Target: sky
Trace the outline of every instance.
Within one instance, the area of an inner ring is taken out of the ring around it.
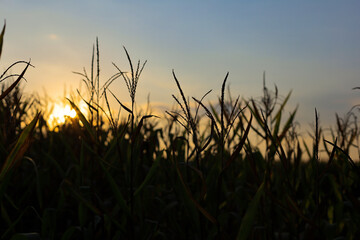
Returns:
[[[292,89],[292,95],[287,110],[290,111],[299,105],[297,119],[303,126],[314,122],[314,108],[318,109],[321,123],[334,125],[336,112],[342,116],[354,105],[360,103],[360,91],[351,89],[360,85],[360,1],[321,0],[315,1],[245,1],[237,0],[209,1],[191,0],[174,1],[156,0],[149,1],[81,0],[74,1],[26,0],[0,0],[0,22],[6,19],[6,30],[2,56],[0,62],[0,71],[18,60],[30,60],[35,67],[28,70],[24,87],[24,92],[46,94],[55,99],[64,98],[64,91],[69,92],[81,87],[81,78],[72,71],[82,72],[84,66],[89,72],[93,44],[98,36],[100,51],[101,81],[104,82],[117,72],[112,62],[124,70],[130,70],[123,47],[125,46],[133,60],[148,61],[138,84],[137,99],[138,103],[144,103],[150,93],[150,100],[155,106],[175,103],[171,96],[178,93],[172,74],[173,68],[186,95],[199,98],[209,90],[214,90],[206,99],[210,101],[219,96],[222,82],[227,72],[229,72],[228,82],[233,96],[239,95],[246,99],[259,97],[262,93],[263,72],[266,71],[266,82],[270,90],[277,84],[280,94],[284,96]],[[124,80],[119,79],[109,87],[122,102],[130,101]]]

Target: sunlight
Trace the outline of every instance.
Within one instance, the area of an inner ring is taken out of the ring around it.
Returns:
[[[55,127],[61,125],[65,123],[67,119],[75,118],[77,114],[75,110],[71,108],[71,106],[64,103],[55,103],[51,113],[48,118],[47,121],[49,125],[50,129],[55,129]],[[88,111],[86,103],[82,101],[81,100],[78,104],[79,109],[86,117],[86,115]]]
[[[74,118],[76,115],[76,111],[69,106],[69,105],[62,106],[56,103],[51,114],[49,117],[48,121],[50,126],[53,128],[58,125],[65,123],[66,118]]]

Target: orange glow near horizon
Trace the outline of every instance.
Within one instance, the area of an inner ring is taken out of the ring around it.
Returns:
[[[72,106],[56,103],[55,104],[51,113],[49,116],[47,121],[51,129],[53,129],[57,126],[64,124],[68,118],[75,118],[77,114],[75,110],[70,107]],[[80,110],[85,116],[87,111],[85,103],[81,102],[80,101],[79,108]]]
[[[66,118],[74,118],[76,115],[76,111],[69,106],[70,105],[63,106],[56,104],[55,105],[51,114],[49,117],[48,122],[51,127],[52,128],[53,128],[58,125],[64,124],[66,120]]]

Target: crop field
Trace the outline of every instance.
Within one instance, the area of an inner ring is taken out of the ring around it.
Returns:
[[[100,82],[99,50],[97,41],[93,48],[92,63],[88,71],[76,73],[86,86],[87,94],[78,94],[77,98],[86,103],[84,112],[75,98],[67,98],[66,103],[77,113],[56,126],[50,126],[48,119],[49,115],[35,96],[24,97],[20,85],[24,80],[27,71],[31,71],[32,63],[20,61],[10,66],[0,66],[5,69],[0,75],[1,92],[0,99],[0,239],[263,239],[360,239],[360,172],[359,163],[350,157],[350,151],[358,149],[359,132],[356,115],[356,105],[343,119],[337,115],[337,121],[329,136],[325,138],[323,128],[319,125],[318,112],[314,109],[314,130],[308,135],[313,139],[310,143],[298,135],[296,124],[297,109],[288,109],[287,104],[292,93],[283,95],[267,87],[264,78],[263,95],[259,98],[244,99],[233,97],[227,89],[227,75],[219,80],[218,103],[208,103],[205,95],[200,99],[188,97],[173,69],[173,82],[179,91],[173,95],[176,108],[167,110],[161,115],[146,111],[136,111],[136,89],[146,62],[133,62],[125,47],[123,53],[129,64],[124,71],[115,65],[116,73],[105,83]],[[131,100],[129,104],[125,104],[122,97],[113,94],[109,88],[114,81],[123,81]],[[0,37],[0,58],[5,29],[4,25]],[[11,71],[15,65],[24,67],[19,74]],[[119,112],[110,107],[110,99],[116,101]]]

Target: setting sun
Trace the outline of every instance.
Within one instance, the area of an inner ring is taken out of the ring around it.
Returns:
[[[74,118],[76,115],[76,111],[73,109],[68,105],[63,106],[56,104],[51,114],[48,119],[50,126],[54,127],[57,125],[65,123],[66,118]]]

